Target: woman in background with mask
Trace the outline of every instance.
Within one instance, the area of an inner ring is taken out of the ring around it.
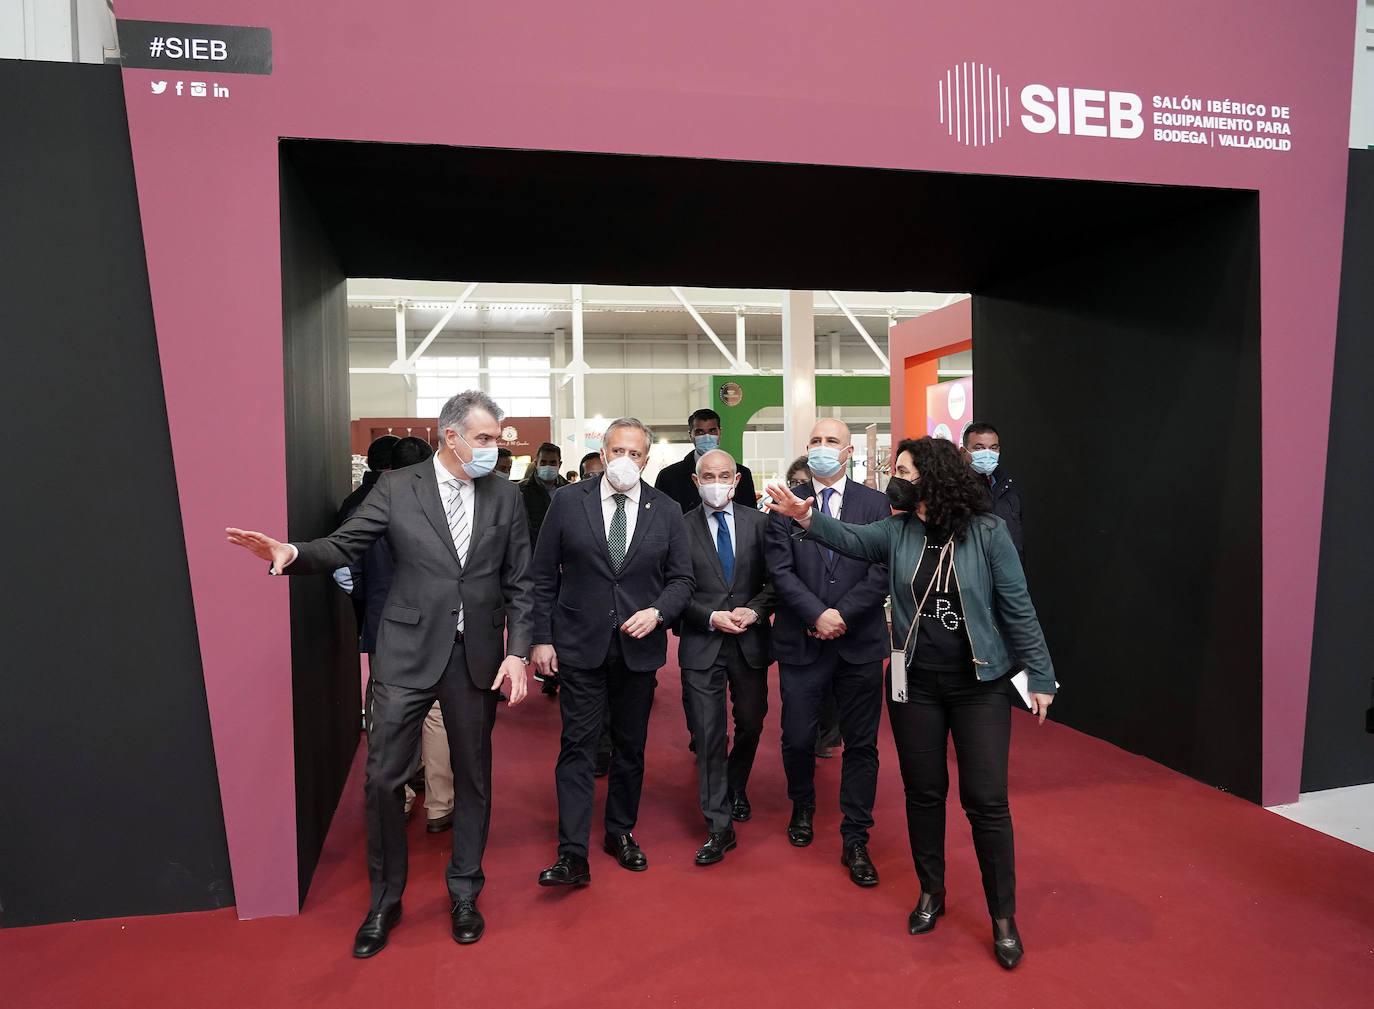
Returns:
[[[854,526],[826,516],[779,484],[769,486],[773,509],[796,520],[808,537],[848,556],[888,564],[890,580],[894,656],[888,679],[888,710],[905,790],[909,838],[922,893],[907,922],[911,935],[929,933],[945,910],[944,849],[948,738],[952,733],[959,770],[960,800],[970,823],[992,927],[994,956],[1008,970],[1020,961],[1024,950],[1015,922],[1014,846],[1007,791],[1013,653],[1026,668],[1028,704],[1043,723],[1056,689],[1053,668],[1014,547],[1002,520],[993,515],[980,479],[951,442],[928,437],[899,443],[887,494],[897,514],[881,522]]]

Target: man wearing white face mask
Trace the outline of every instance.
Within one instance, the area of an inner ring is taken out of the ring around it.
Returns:
[[[733,458],[722,450],[713,450],[700,457],[694,477],[701,504],[684,516],[690,542],[696,588],[677,631],[680,639],[678,657],[697,740],[700,804],[709,835],[694,859],[698,865],[714,864],[737,845],[732,821],[746,821],[752,816],[746,790],[767,709],[767,667],[771,660],[769,619],[774,601],[764,551],[765,516],[754,509],[736,506],[731,499],[740,479]],[[727,754],[727,684],[734,715],[734,744]]]
[[[1019,485],[1001,466],[1000,451],[1000,439],[997,429],[989,423],[973,422],[964,430],[961,455],[986,482],[994,513],[1004,519],[1013,543],[1024,567],[1024,539],[1022,501]]]
[[[485,881],[481,865],[490,819],[492,749],[491,734],[500,687],[508,685],[513,706],[527,693],[525,667],[532,631],[532,592],[528,527],[517,489],[506,480],[484,478],[495,468],[502,410],[484,393],[470,390],[450,398],[438,417],[443,444],[433,458],[383,475],[352,517],[329,536],[303,543],[280,543],[260,533],[228,528],[228,541],[270,561],[270,574],[327,573],[360,557],[372,543],[385,535],[395,561],[394,578],[381,615],[367,716],[369,743],[364,784],[371,900],[368,915],[355,937],[354,957],[371,957],[382,949],[399,918],[408,865],[403,787],[413,772],[425,716],[437,699],[442,711],[454,777],[453,851],[447,871],[452,937],[461,944],[477,942],[485,928],[475,903]]]
[[[629,871],[643,871],[648,861],[634,837],[644,770],[644,748],[657,671],[666,662],[666,625],[679,619],[693,591],[692,565],[681,512],[672,499],[644,483],[640,476],[648,460],[653,433],[636,418],[621,418],[608,425],[603,440],[604,475],[567,486],[552,496],[534,556],[534,665],[541,675],[558,674],[563,736],[555,775],[559,810],[558,859],[538,877],[541,886],[584,886],[591,880],[588,859],[594,791],[595,757],[603,710],[609,710],[613,748],[605,809],[603,849]]]
[[[660,470],[654,486],[676,500],[684,513],[699,506],[700,501],[693,478],[697,464],[704,454],[719,447],[722,431],[721,418],[714,410],[703,408],[695,411],[687,419],[688,433],[695,447],[680,461],[669,465]],[[741,463],[737,465],[739,480],[732,499],[739,505],[750,508],[756,508],[757,496],[751,470]]]

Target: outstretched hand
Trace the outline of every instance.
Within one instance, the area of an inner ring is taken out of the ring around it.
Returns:
[[[281,574],[286,565],[294,559],[295,553],[289,545],[275,540],[261,533],[229,527],[226,531],[228,542],[248,550],[261,559],[271,561],[273,574]]]
[[[814,495],[804,499],[799,498],[786,486],[781,481],[766,484],[765,490],[773,500],[767,505],[768,509],[796,520],[803,528],[809,528],[812,508],[815,500]]]

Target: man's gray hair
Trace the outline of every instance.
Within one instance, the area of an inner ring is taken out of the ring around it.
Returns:
[[[696,461],[695,468],[696,475],[700,477],[703,464],[708,457],[717,454],[723,455],[729,460],[731,474],[737,473],[737,464],[731,454],[722,449],[714,449],[705,453]]]
[[[468,416],[474,408],[487,412],[498,424],[504,419],[504,412],[489,395],[479,390],[466,390],[450,398],[444,405],[438,418],[438,423],[441,439],[445,429],[451,429],[460,435],[466,432]]]
[[[651,428],[635,417],[621,417],[611,422],[606,428],[603,434],[603,449],[612,432],[618,428],[632,428],[640,430],[644,435],[646,455],[652,445],[653,435]]]

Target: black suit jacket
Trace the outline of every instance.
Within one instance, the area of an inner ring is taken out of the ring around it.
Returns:
[[[887,659],[891,650],[883,604],[888,592],[888,567],[835,554],[831,559],[826,548],[815,542],[794,537],[801,529],[790,519],[774,512],[767,521],[766,551],[777,600],[773,630],[773,652],[780,663],[799,664],[816,661],[824,647],[836,647],[841,658],[852,664]],[[891,516],[887,495],[845,478],[841,519],[848,524],[868,524]],[[849,629],[837,639],[823,642],[807,634],[824,609],[836,608]],[[793,490],[802,498],[811,496],[810,483]]]
[[[695,474],[697,457],[693,449],[682,461],[671,464],[660,471],[655,482],[655,487],[678,502],[683,514],[701,504],[700,495],[691,477]],[[757,510],[757,497],[751,471],[741,463],[736,462],[740,480],[735,489],[734,498],[737,508],[742,506]]]
[[[350,593],[360,637],[359,650],[372,655],[375,651],[382,610],[389,592],[394,570],[394,563],[385,537],[377,540],[350,569],[352,588]],[[380,477],[382,473],[369,471],[364,473],[361,485],[343,500],[337,520],[340,525],[352,516]]]
[[[671,499],[641,481],[639,507],[634,531],[619,573],[612,570],[602,509],[600,476],[563,487],[553,496],[534,553],[534,644],[554,644],[559,663],[582,669],[598,669],[605,661],[613,634],[617,634],[626,667],[638,671],[657,671],[666,661],[667,626],[679,619],[693,592],[692,565],[681,511]],[[619,624],[639,610],[654,607],[662,612],[665,622],[642,639],[633,639],[618,630]]]
[[[1022,506],[1022,501],[1019,487],[1014,478],[998,466],[991,476],[995,483],[989,484],[989,493],[994,513],[1003,518],[1006,523],[1011,538],[1024,567],[1024,536]],[[990,478],[984,477],[985,482]]]
[[[504,655],[528,656],[532,627],[532,587],[527,519],[517,487],[507,481],[489,476],[474,481],[472,532],[466,565],[460,565],[442,504],[433,459],[382,475],[351,518],[329,536],[296,545],[300,554],[285,570],[292,575],[323,573],[355,562],[376,539],[385,536],[395,563],[393,582],[383,612],[371,674],[379,681],[423,690],[439,682],[451,653],[459,605],[463,606],[467,665],[474,685],[490,690]]]
[[[747,664],[754,667],[766,667],[771,661],[771,639],[769,619],[774,601],[764,549],[764,535],[768,520],[763,513],[741,506],[734,507],[734,568],[731,583],[726,583],[713,531],[705,509],[699,506],[684,516],[691,553],[696,587],[682,620],[675,629],[680,639],[678,658],[681,668],[709,669],[716,661],[725,638],[736,637]],[[710,617],[713,611],[734,609],[743,605],[758,612],[760,619],[741,635],[730,635],[710,628]]]

